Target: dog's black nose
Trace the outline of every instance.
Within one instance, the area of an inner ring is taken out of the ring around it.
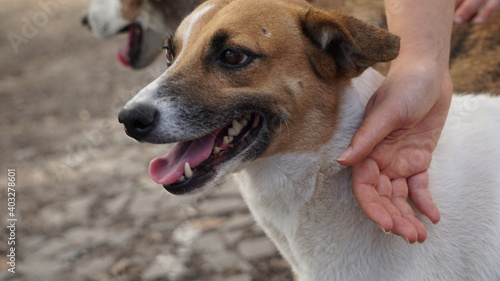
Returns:
[[[81,24],[89,28],[90,30],[90,27],[88,19],[88,15],[84,15],[81,20]]]
[[[137,105],[131,108],[124,108],[119,114],[118,118],[120,123],[124,124],[127,135],[140,141],[150,133],[154,129],[155,125],[155,120],[159,112],[153,107],[149,105],[140,104],[142,105]]]

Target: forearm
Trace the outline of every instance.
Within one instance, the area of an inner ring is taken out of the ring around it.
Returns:
[[[400,56],[395,60],[395,64],[402,60],[408,62],[408,60],[415,62],[437,63],[440,68],[448,70],[450,50],[451,31],[455,4],[454,0],[385,0],[385,4],[389,31],[394,34],[400,36],[401,40]]]

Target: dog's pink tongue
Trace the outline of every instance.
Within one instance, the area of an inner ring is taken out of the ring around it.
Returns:
[[[169,152],[165,157],[152,160],[149,167],[149,174],[152,179],[159,184],[167,185],[175,183],[184,173],[185,162],[189,163],[192,168],[196,167],[205,160],[208,159],[212,152],[216,137],[216,133],[214,133],[192,141],[180,143],[177,143]]]

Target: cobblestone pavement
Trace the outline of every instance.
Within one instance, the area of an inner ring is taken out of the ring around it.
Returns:
[[[147,70],[136,72],[119,66],[113,55],[127,38],[121,37],[108,42],[98,41],[79,25],[80,16],[89,1],[36,0],[2,1],[0,16],[2,31],[0,39],[0,180],[1,186],[0,215],[1,223],[7,225],[7,169],[16,169],[16,185],[15,274],[8,272],[10,247],[7,243],[10,231],[0,231],[0,280],[97,280],[125,281],[130,280],[209,280],[214,281],[293,280],[288,267],[261,229],[256,226],[235,187],[230,183],[194,198],[172,196],[150,180],[147,174],[147,165],[150,159],[166,153],[168,147],[139,144],[127,138],[116,118],[118,110],[134,93],[160,73],[165,66],[161,61]]]

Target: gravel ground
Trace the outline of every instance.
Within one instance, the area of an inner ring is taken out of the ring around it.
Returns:
[[[212,280],[242,281],[261,280],[293,280],[288,267],[260,228],[256,226],[235,187],[229,182],[215,191],[196,198],[174,197],[152,182],[147,175],[147,163],[154,157],[166,153],[167,147],[135,143],[126,136],[116,117],[120,109],[131,96],[162,72],[165,66],[161,61],[142,71],[134,71],[121,67],[113,55],[126,39],[122,36],[106,42],[99,41],[80,25],[80,18],[89,1],[79,0],[22,0],[12,1],[0,0],[2,7],[0,14],[2,33],[0,40],[0,189],[0,219],[5,228],[0,234],[0,280],[30,281],[35,280]],[[8,184],[8,169],[15,169],[15,209],[8,210],[7,188]],[[15,257],[15,274],[10,263],[13,245]]]

